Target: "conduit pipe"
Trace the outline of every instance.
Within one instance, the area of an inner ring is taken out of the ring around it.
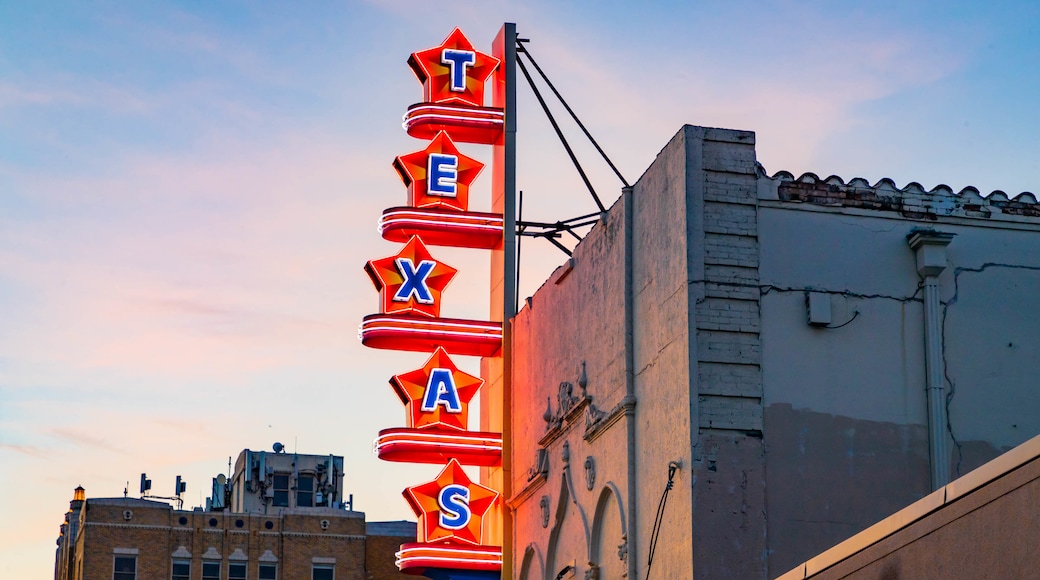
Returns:
[[[929,436],[929,451],[931,474],[931,490],[937,490],[950,482],[950,461],[947,443],[947,422],[945,400],[942,324],[938,277],[947,267],[946,249],[955,234],[940,232],[928,229],[914,229],[907,237],[907,242],[916,255],[917,271],[923,280],[924,298],[924,328],[926,384]]]

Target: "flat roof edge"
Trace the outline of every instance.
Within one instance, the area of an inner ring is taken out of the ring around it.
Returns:
[[[1040,457],[1040,435],[1038,435],[897,512],[827,550],[800,564],[774,580],[807,579],[860,552],[974,491]]]

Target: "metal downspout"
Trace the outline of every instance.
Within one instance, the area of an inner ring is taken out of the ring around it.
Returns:
[[[946,248],[955,235],[931,230],[913,230],[907,237],[908,245],[916,252],[917,272],[923,277],[925,360],[931,487],[933,491],[950,482],[950,460],[947,442],[947,426],[945,401],[942,323],[938,276],[947,268]]]
[[[637,463],[635,401],[634,312],[634,269],[633,265],[634,253],[634,210],[633,187],[623,187],[625,242],[624,268],[625,356],[625,384],[626,388],[625,403],[628,481],[627,486],[627,567],[629,580],[636,580],[638,571],[637,530],[636,508],[637,504]]]

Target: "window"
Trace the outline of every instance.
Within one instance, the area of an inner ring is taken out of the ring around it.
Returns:
[[[312,507],[314,504],[314,487],[315,481],[313,475],[302,475],[298,477],[297,484],[296,505],[299,507]]]
[[[273,486],[274,492],[272,505],[287,507],[289,506],[289,482],[290,478],[288,474],[275,474],[273,477]]]
[[[221,564],[219,561],[204,561],[202,567],[202,580],[220,580]]]
[[[312,565],[312,580],[334,580],[334,565]]]
[[[259,569],[258,580],[277,580],[277,564],[267,563],[259,563]]]
[[[191,565],[190,560],[174,560],[172,564],[172,580],[190,580]]]
[[[228,580],[246,580],[247,576],[247,564],[244,562],[232,562],[228,564]]]
[[[114,565],[113,580],[136,580],[136,556],[121,556],[114,556]]]

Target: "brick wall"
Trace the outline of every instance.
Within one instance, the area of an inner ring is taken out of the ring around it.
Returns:
[[[691,153],[688,213],[691,253],[690,278],[695,355],[695,367],[691,381],[691,396],[696,397],[696,434],[693,452],[693,529],[694,577],[756,578],[765,575],[765,476],[762,440],[763,422],[762,352],[759,275],[758,186],[754,133],[720,129],[686,128],[699,139],[686,147]]]
[[[699,425],[702,431],[735,430],[750,433],[760,433],[762,428],[761,395],[761,354],[758,276],[759,256],[757,218],[757,181],[753,134],[738,131],[708,130],[703,137],[703,260],[705,275],[694,315],[697,332]]]
[[[247,562],[247,578],[257,578],[260,561],[277,562],[279,579],[309,579],[313,563],[334,565],[337,580],[355,580],[407,578],[396,570],[394,555],[401,543],[414,540],[414,533],[402,536],[375,536],[370,543],[365,531],[364,513],[330,509],[290,510],[279,515],[239,514],[218,512],[178,511],[163,503],[129,498],[87,500],[81,516],[81,525],[71,569],[56,570],[56,575],[77,580],[111,580],[115,555],[136,556],[138,580],[162,579],[171,577],[173,559],[191,559],[193,579],[201,579],[203,561],[220,561],[222,578],[226,578],[229,561]]]

